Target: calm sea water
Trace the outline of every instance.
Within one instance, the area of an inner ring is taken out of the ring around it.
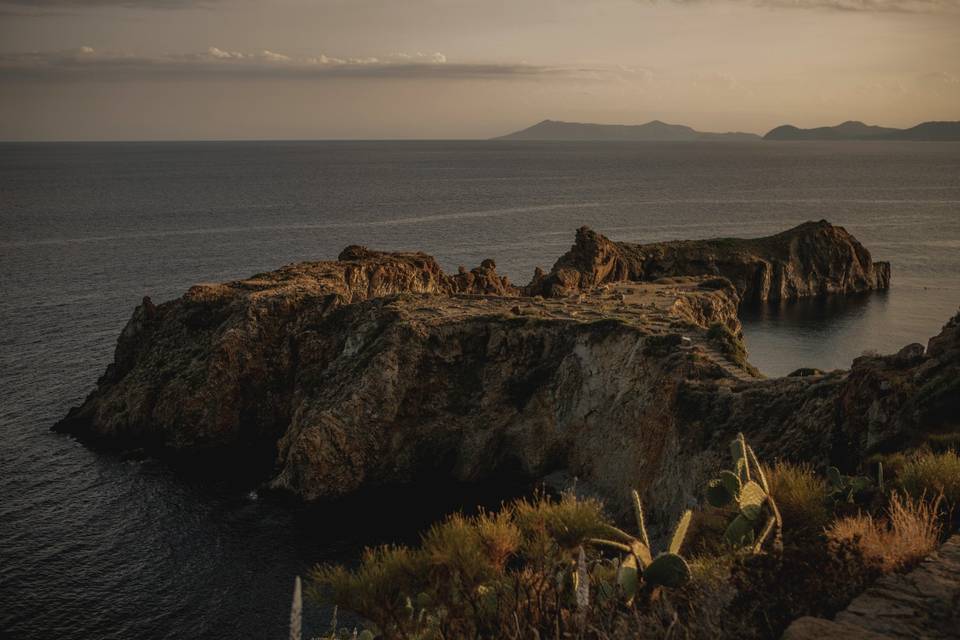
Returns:
[[[771,376],[802,366],[841,367],[868,348],[886,352],[934,334],[960,304],[960,148],[957,144],[885,143],[697,143],[561,144],[467,142],[276,143],[0,144],[0,636],[16,638],[284,638],[292,577],[319,560],[353,558],[361,544],[410,539],[438,513],[490,498],[485,489],[454,488],[420,509],[410,492],[393,492],[322,509],[274,505],[218,478],[186,476],[158,463],[129,461],[95,452],[47,429],[83,397],[111,359],[115,338],[143,294],[162,301],[179,295],[194,282],[234,279],[296,261],[333,258],[347,244],[431,251],[448,270],[490,257],[516,281],[526,282],[537,264],[546,268],[571,244],[575,228],[585,223],[619,241],[767,235],[805,221],[824,218],[847,227],[879,258],[893,262],[893,288],[886,293],[745,310],[745,328],[752,361]],[[316,630],[328,613],[311,605],[307,621]]]

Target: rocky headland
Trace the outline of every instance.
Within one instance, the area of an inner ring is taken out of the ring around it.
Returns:
[[[671,515],[696,498],[703,482],[725,455],[730,436],[743,430],[762,454],[851,467],[870,452],[923,438],[931,430],[957,428],[960,367],[960,316],[926,347],[914,344],[893,356],[860,357],[849,370],[764,380],[748,363],[736,310],[743,300],[781,299],[884,288],[889,285],[889,265],[872,261],[869,252],[842,228],[820,221],[764,239],[677,242],[643,245],[616,243],[583,227],[570,251],[525,287],[513,286],[488,259],[478,268],[448,275],[425,253],[384,253],[348,246],[335,262],[301,263],[232,283],[195,285],[181,298],[157,305],[144,298],[119,337],[115,357],[92,393],[54,428],[108,446],[193,455],[258,450],[269,458],[267,485],[309,500],[343,496],[362,488],[412,481],[428,473],[472,482],[508,473],[537,478],[561,470],[607,498],[614,510],[625,505],[628,490],[640,486],[654,514]],[[227,473],[250,472],[238,464]]]
[[[675,241],[642,245],[612,241],[586,228],[578,229],[575,247],[559,259],[549,275],[537,275],[528,290],[545,295],[567,295],[578,290],[611,282],[630,281],[650,281],[665,277],[684,276],[722,276],[734,283],[742,302],[789,300],[804,297],[832,294],[844,294],[889,288],[891,266],[886,262],[874,262],[869,251],[844,229],[822,220],[818,222],[808,222],[773,236],[750,239],[724,238],[695,241]]]

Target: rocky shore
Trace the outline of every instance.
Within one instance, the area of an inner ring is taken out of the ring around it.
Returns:
[[[579,229],[574,247],[524,288],[512,285],[489,259],[479,267],[448,276],[426,253],[381,253],[352,245],[334,262],[301,263],[232,283],[196,285],[181,298],[157,305],[144,298],[118,339],[115,358],[89,397],[54,427],[95,443],[191,455],[258,448],[274,458],[267,485],[309,500],[342,496],[361,488],[410,481],[425,473],[477,481],[508,472],[535,479],[559,470],[579,478],[618,509],[632,487],[641,487],[653,512],[672,515],[695,498],[709,472],[715,469],[732,434],[743,430],[764,456],[800,457],[849,467],[870,452],[915,438],[960,414],[955,386],[960,370],[958,318],[926,347],[915,345],[894,356],[858,358],[850,371],[763,380],[746,361],[737,309],[744,299],[778,299],[886,288],[890,271],[843,229],[820,221],[764,239],[677,242],[648,245],[617,244],[588,229]]]

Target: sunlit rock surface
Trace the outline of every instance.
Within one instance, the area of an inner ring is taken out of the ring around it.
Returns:
[[[581,228],[574,249],[526,287],[515,287],[497,273],[493,260],[450,276],[426,253],[381,253],[352,245],[334,262],[301,263],[236,282],[194,286],[181,298],[157,305],[144,299],[119,337],[115,359],[83,404],[71,410],[56,428],[105,445],[190,456],[258,451],[268,464],[256,472],[269,486],[309,500],[342,496],[363,488],[411,481],[425,475],[480,481],[508,473],[533,479],[560,470],[607,498],[613,510],[621,509],[632,486],[642,489],[653,514],[672,514],[698,499],[703,482],[725,459],[729,438],[743,430],[763,456],[805,459],[848,467],[870,451],[921,438],[931,429],[957,429],[958,334],[956,317],[926,349],[911,346],[895,356],[860,358],[850,370],[765,380],[746,361],[737,311],[742,295],[806,295],[886,286],[889,273],[844,231],[823,223],[810,223],[762,242],[803,256],[777,267],[771,253],[733,261],[729,251],[722,260],[710,248],[694,261],[690,244],[667,261],[673,245],[621,245]],[[240,463],[223,467],[228,474],[254,473]],[[746,273],[780,273],[791,274],[758,280]]]

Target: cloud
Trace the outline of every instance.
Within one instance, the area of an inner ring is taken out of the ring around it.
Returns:
[[[0,0],[0,5],[26,7],[31,10],[33,15],[44,15],[46,9],[81,9],[111,7],[157,9],[182,9],[208,7],[219,3],[219,0]]]
[[[697,74],[692,81],[694,86],[712,91],[734,91],[740,88],[740,84],[736,77],[729,74],[713,71],[715,72],[705,72]]]
[[[817,10],[829,10],[847,12],[887,12],[910,13],[960,13],[960,0],[730,0],[738,4],[747,4],[760,7]],[[703,4],[713,0],[664,0],[668,2],[687,4]],[[642,0],[648,2],[655,3],[659,0]]]
[[[540,66],[523,63],[451,63],[443,53],[395,53],[382,57],[338,57],[321,54],[313,56],[296,57],[269,50],[250,52],[235,51],[212,46],[204,52],[150,56],[100,51],[86,45],[77,49],[56,51],[0,54],[0,78],[41,80],[96,79],[135,79],[211,77],[252,78],[286,77],[291,78],[359,77],[374,78],[499,78],[575,75],[603,70]]]

